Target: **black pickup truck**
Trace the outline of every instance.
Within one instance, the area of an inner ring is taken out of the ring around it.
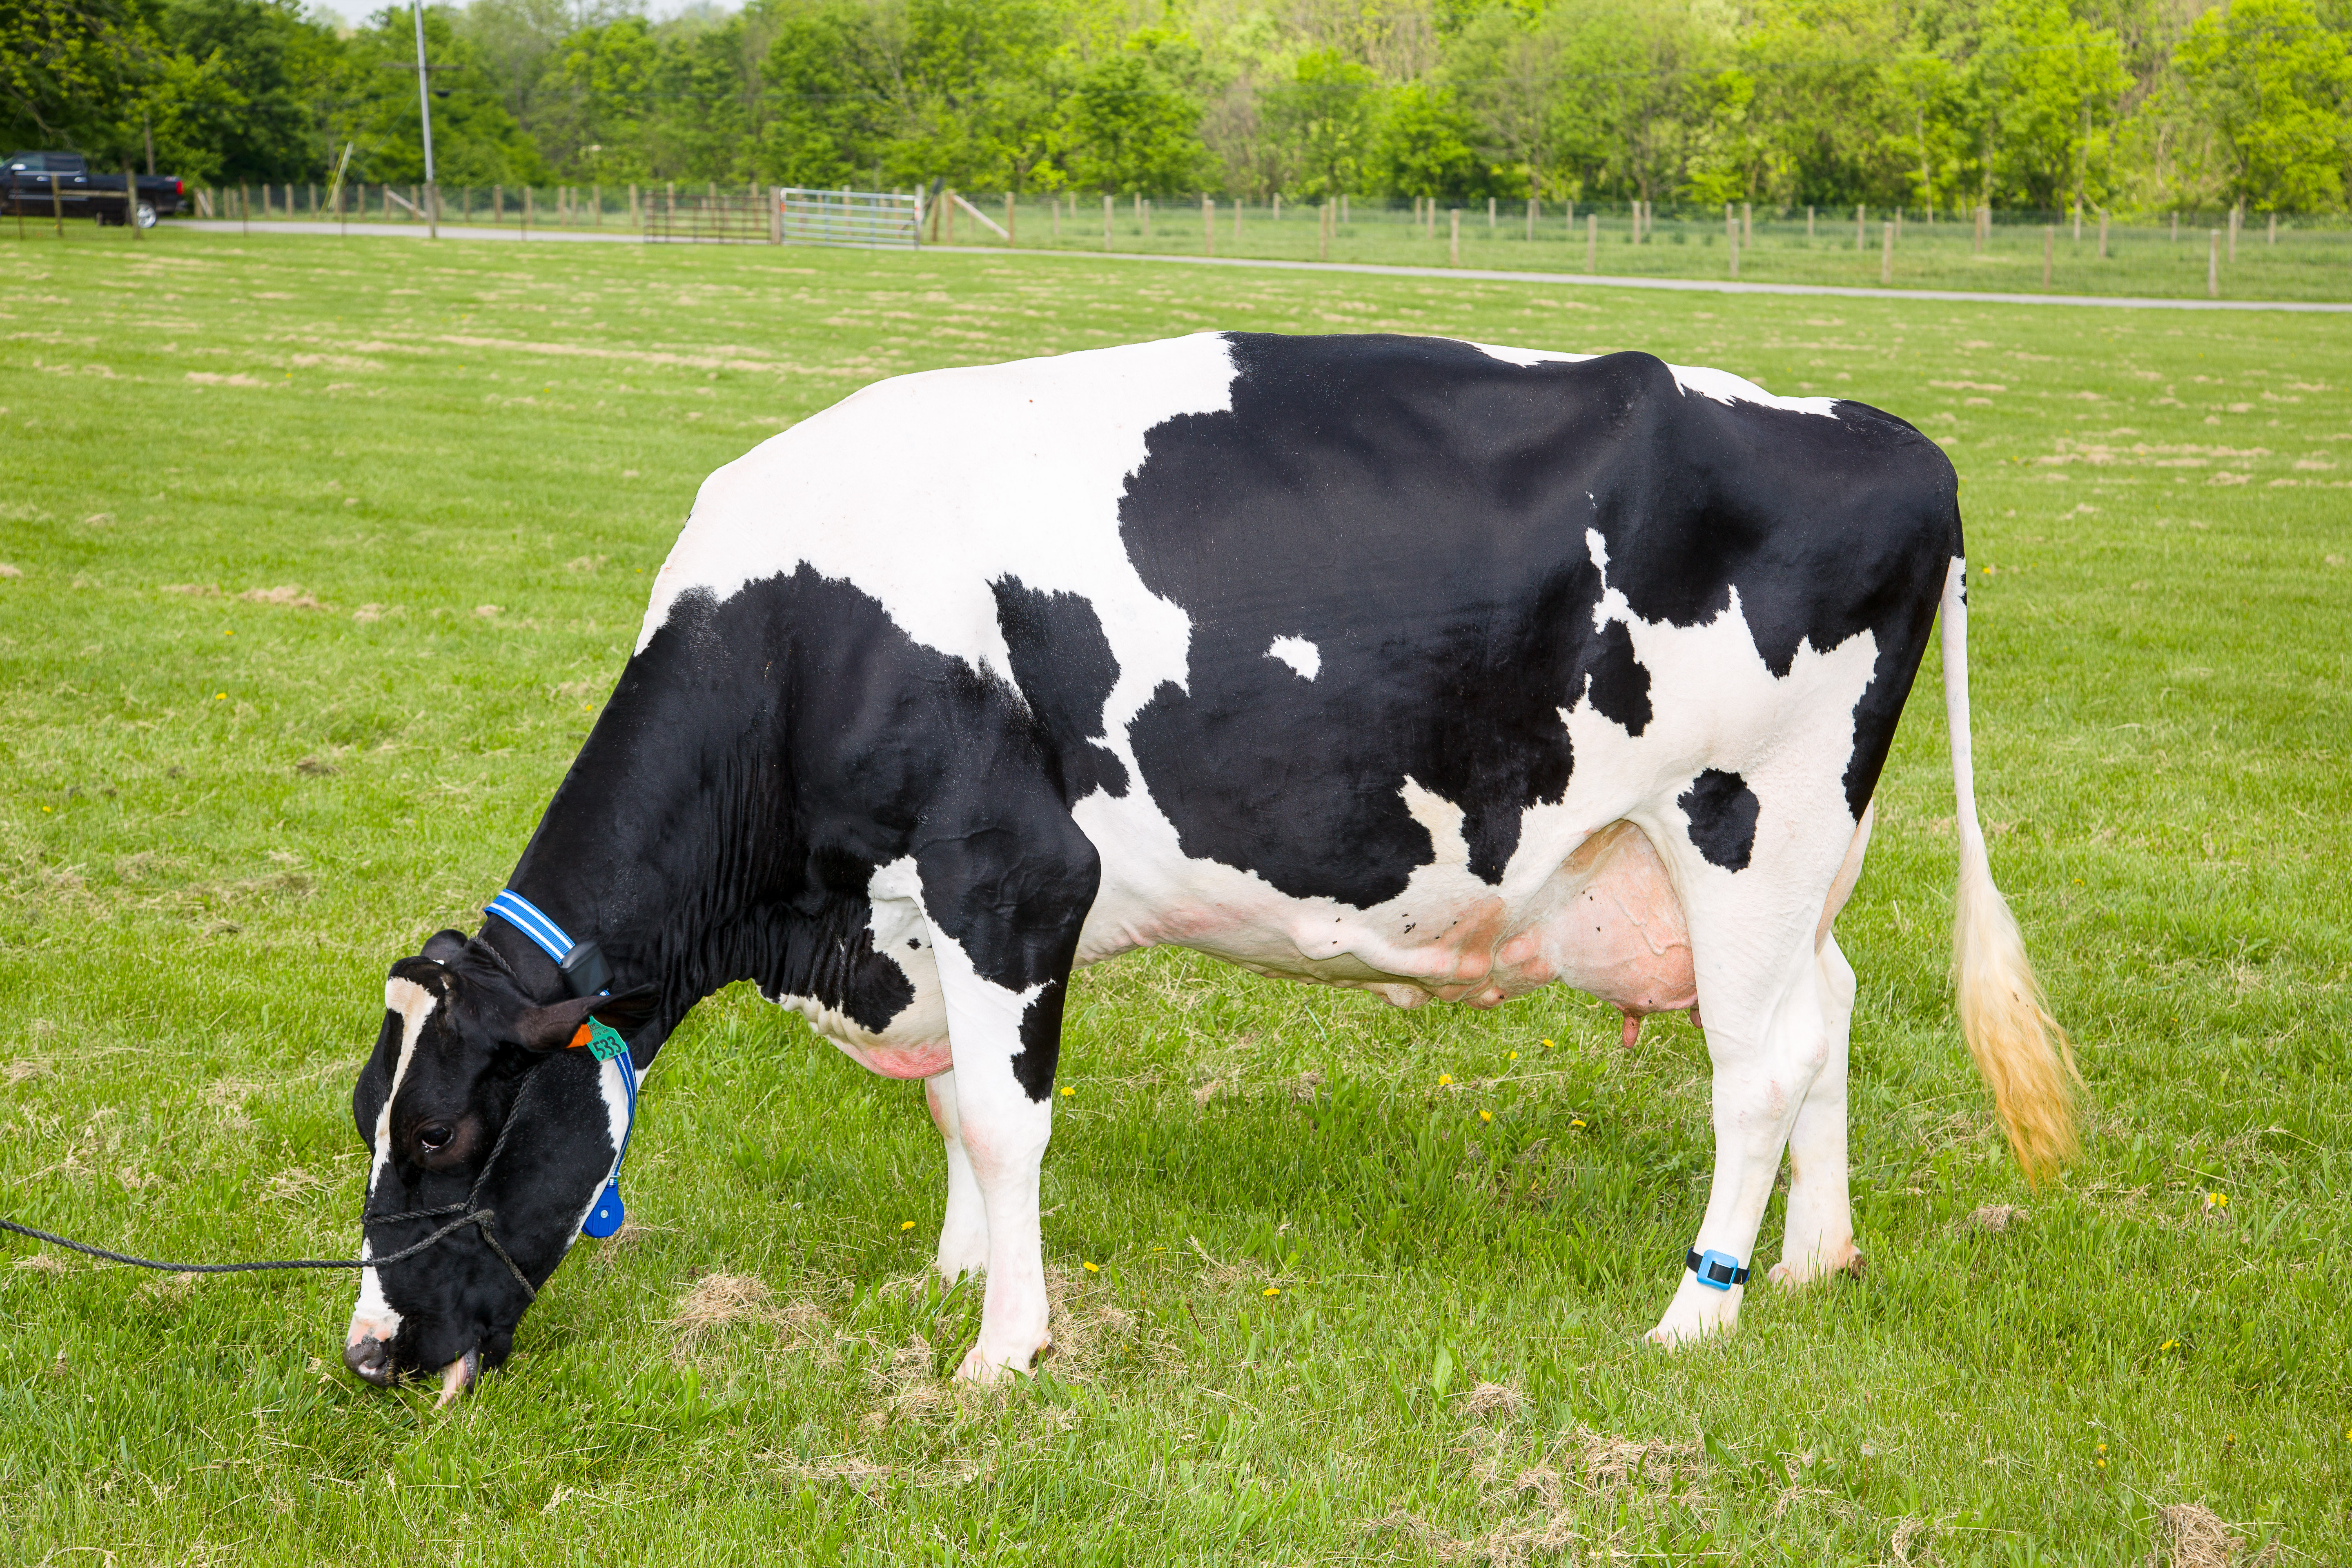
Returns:
[[[102,226],[121,226],[134,213],[140,227],[152,227],[159,216],[179,213],[185,199],[184,183],[173,176],[136,176],[135,206],[125,199],[126,174],[91,172],[83,154],[52,151],[14,152],[0,167],[0,215],[43,218],[93,218]]]

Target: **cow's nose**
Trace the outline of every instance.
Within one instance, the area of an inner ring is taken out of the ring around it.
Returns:
[[[343,1359],[350,1371],[363,1381],[379,1387],[389,1387],[394,1380],[395,1368],[390,1346],[383,1341],[372,1336],[363,1336],[348,1342]]]

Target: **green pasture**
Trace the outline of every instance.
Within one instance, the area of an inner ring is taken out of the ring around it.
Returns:
[[[347,1104],[390,963],[496,892],[631,646],[648,582],[707,471],[879,375],[1210,329],[1428,331],[1566,350],[1636,349],[1893,409],[1938,437],[1958,466],[1970,522],[1978,772],[1996,863],[2087,1076],[2084,1157],[2053,1188],[2029,1192],[2008,1160],[1955,1027],[1945,977],[1956,840],[1934,654],[1882,789],[1874,857],[1840,930],[1863,983],[1854,1032],[1853,1185],[1866,1272],[1794,1297],[1752,1286],[1738,1335],[1674,1354],[1645,1345],[1702,1208],[1711,1152],[1701,1036],[1659,1020],[1625,1053],[1614,1015],[1563,992],[1479,1014],[1269,983],[1172,951],[1110,963],[1076,987],[1044,1200],[1059,1349],[1034,1381],[983,1394],[943,1383],[976,1328],[976,1300],[925,1286],[944,1172],[916,1086],[877,1079],[748,994],[707,1001],[659,1056],[636,1134],[624,1237],[580,1247],[524,1325],[511,1364],[452,1412],[354,1384],[338,1363],[354,1285],[341,1275],[166,1280],[0,1239],[0,1560],[54,1563],[1531,1562],[2191,1564],[2352,1559],[2352,1084],[2347,1084],[2347,678],[2352,675],[2352,322],[2332,318],[1757,298],[994,257],[247,237],[161,231],[0,245],[0,1215],[171,1258],[349,1254],[365,1164]],[[874,472],[876,517],[926,504]]]

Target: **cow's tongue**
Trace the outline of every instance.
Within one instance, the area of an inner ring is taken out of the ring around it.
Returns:
[[[455,1402],[476,1377],[479,1365],[479,1353],[478,1348],[467,1350],[463,1355],[448,1363],[442,1371],[442,1392],[436,1408],[445,1408]]]

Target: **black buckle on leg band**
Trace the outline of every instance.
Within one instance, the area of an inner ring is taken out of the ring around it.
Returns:
[[[1710,1250],[1704,1254],[1692,1249],[1686,1256],[1686,1268],[1697,1277],[1700,1283],[1715,1289],[1727,1290],[1748,1280],[1751,1270],[1725,1253]]]

